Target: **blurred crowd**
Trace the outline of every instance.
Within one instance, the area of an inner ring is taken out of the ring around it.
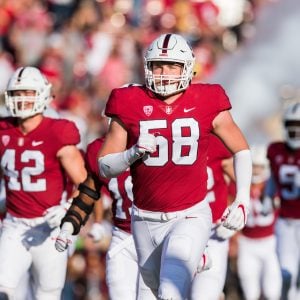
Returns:
[[[196,60],[196,81],[205,80],[215,69],[219,60],[229,52],[236,51],[239,46],[255,34],[255,16],[258,9],[265,5],[272,5],[271,0],[237,0],[233,1],[219,0],[193,1],[173,0],[30,0],[0,0],[0,93],[4,90],[9,77],[17,67],[27,65],[39,67],[52,84],[55,97],[52,105],[63,114],[74,119],[80,125],[84,145],[106,131],[101,114],[110,90],[130,82],[142,83],[144,78],[143,69],[143,51],[146,45],[162,32],[177,32],[182,34],[188,39],[195,50]]]
[[[272,5],[276,0],[160,0],[9,0],[0,0],[0,96],[2,105],[4,101],[3,92],[9,78],[17,67],[29,65],[38,67],[52,84],[55,98],[52,102],[53,107],[61,116],[74,120],[80,130],[83,151],[89,142],[105,133],[107,127],[103,111],[108,95],[112,89],[131,82],[140,83],[144,82],[143,52],[148,43],[164,32],[179,32],[192,44],[196,57],[196,70],[195,81],[206,81],[218,66],[218,62],[225,56],[235,51],[255,35],[255,18],[258,10],[267,5]],[[64,291],[64,299],[84,299],[103,300],[108,298],[105,283],[105,252],[109,243],[110,221],[109,205],[110,199],[105,200],[107,211],[107,238],[96,245],[87,235],[90,223],[83,229],[76,243],[74,253],[69,259],[68,277]],[[234,271],[235,266],[230,264],[229,272],[234,272],[228,279],[228,284],[235,282]],[[3,104],[0,115],[6,113]],[[234,244],[230,255],[235,255]],[[230,299],[240,299],[233,295]],[[234,292],[240,297],[239,290]]]

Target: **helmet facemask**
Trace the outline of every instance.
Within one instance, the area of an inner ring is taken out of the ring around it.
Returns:
[[[289,120],[291,121],[285,121],[285,125],[284,123],[285,129],[286,139],[288,144],[290,148],[295,149],[299,149],[300,147],[300,121],[293,120],[295,121]]]
[[[27,67],[25,68],[19,68],[13,75],[8,84],[7,89],[5,93],[5,103],[8,109],[13,117],[17,117],[23,119],[33,116],[44,111],[48,106],[51,100],[50,94],[51,86],[38,69],[31,67]],[[16,91],[34,91],[36,95],[15,95]]]
[[[174,34],[164,34],[154,41],[149,47],[145,55],[144,64],[146,85],[150,90],[159,95],[164,97],[172,95],[185,90],[191,82],[193,75],[193,71],[195,59],[192,50],[186,41],[181,36]],[[180,75],[153,75],[153,62],[163,62],[172,64],[180,64],[182,68]]]
[[[300,103],[296,103],[288,107],[285,113],[283,122],[284,128],[284,133],[286,142],[290,148],[296,150],[296,149],[300,149]]]

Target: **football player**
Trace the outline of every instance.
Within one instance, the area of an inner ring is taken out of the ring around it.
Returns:
[[[116,178],[106,179],[100,176],[96,158],[105,138],[99,138],[88,145],[85,157],[86,165],[89,175],[88,179],[93,180],[86,180],[85,184],[91,188],[103,191],[103,187],[109,191],[112,201],[112,214],[113,222],[112,239],[106,257],[106,281],[108,288],[110,300],[129,299],[135,300],[137,296],[137,290],[147,288],[139,278],[139,273],[137,259],[137,255],[131,231],[131,210],[133,198],[131,177],[129,169]],[[94,206],[94,222],[89,233],[96,243],[100,241],[106,236],[106,229],[104,224],[102,223],[103,207],[102,201],[97,201]],[[60,235],[56,244],[58,250],[64,250],[68,244],[69,236],[64,237]],[[205,264],[206,262],[207,252],[206,255],[199,265],[200,271],[206,268]],[[63,220],[63,224],[71,215],[72,206],[68,211],[66,216]],[[75,219],[71,219],[73,223]]]
[[[11,116],[0,120],[0,145],[1,167],[6,190],[6,208],[7,212],[4,220],[0,240],[0,295],[13,299],[17,287],[30,268],[33,279],[35,299],[60,299],[65,280],[67,261],[67,253],[58,253],[55,249],[54,244],[59,231],[59,225],[70,203],[60,203],[65,186],[65,174],[77,185],[85,179],[87,174],[82,156],[76,146],[80,140],[78,129],[72,122],[61,119],[54,119],[43,116],[43,112],[48,106],[52,98],[51,93],[51,85],[36,67],[19,67],[14,73],[8,83],[5,95],[5,102]]]
[[[98,189],[104,184],[110,193],[111,198],[113,199],[112,206],[113,227],[112,234],[112,239],[106,257],[106,281],[108,288],[110,300],[126,299],[131,300],[136,299],[138,279],[138,271],[137,256],[132,235],[130,226],[131,222],[131,209],[133,197],[132,192],[132,183],[129,169],[116,178],[108,180],[100,177],[99,170],[96,157],[104,141],[104,138],[96,140],[88,145],[86,155],[86,165],[89,173],[96,183]],[[105,231],[101,222],[93,224],[90,232],[96,241],[101,240]]]
[[[270,162],[271,171],[271,175],[266,188],[266,195],[272,198],[277,192],[280,199],[280,204],[279,217],[276,223],[277,249],[281,268],[283,282],[282,299],[287,299],[291,300],[295,299],[297,287],[296,286],[299,262],[300,262],[300,103],[296,102],[288,106],[283,114],[284,141],[274,142],[269,145],[267,152],[267,156]]]
[[[262,296],[266,299],[280,300],[282,282],[280,268],[278,258],[276,251],[275,222],[277,218],[278,210],[274,204],[272,199],[264,196],[264,188],[270,174],[269,166],[269,162],[266,156],[266,147],[262,145],[254,145],[250,147],[252,156],[253,166],[253,172],[251,188],[251,195],[248,219],[246,224],[238,238],[237,270],[245,300],[257,300]]]
[[[100,173],[105,178],[117,177],[130,166],[133,185],[132,231],[136,247],[140,272],[147,289],[139,291],[138,299],[185,299],[188,295],[192,280],[199,264],[199,257],[203,253],[210,234],[212,223],[211,209],[205,197],[207,190],[207,151],[209,135],[213,132],[222,139],[234,156],[238,192],[237,197],[224,217],[224,226],[231,229],[240,229],[244,226],[246,219],[251,177],[251,157],[248,145],[240,129],[233,120],[229,111],[231,107],[229,100],[221,86],[216,84],[191,84],[194,65],[194,53],[184,38],[176,34],[163,34],[153,41],[145,53],[145,72],[146,82],[145,86],[131,86],[113,90],[107,102],[105,114],[112,118],[108,133],[98,156]],[[65,222],[61,230],[72,230],[70,222]]]

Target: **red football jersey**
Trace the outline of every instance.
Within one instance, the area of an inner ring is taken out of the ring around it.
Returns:
[[[281,217],[288,218],[293,218],[300,219],[300,185],[299,181],[300,175],[300,149],[295,151],[288,148],[286,144],[282,142],[277,142],[269,145],[268,150],[267,156],[270,161],[271,168],[273,176],[275,180],[277,187],[277,191],[279,195],[281,201],[281,205],[279,213]]]
[[[228,184],[225,179],[223,172],[222,161],[225,159],[231,158],[232,156],[231,152],[227,149],[220,139],[213,135],[211,135],[208,150],[207,170],[208,174],[208,183],[207,185],[208,191],[206,196],[210,204],[212,210],[213,222],[217,222],[221,217],[228,204]]]
[[[131,232],[130,226],[131,222],[131,210],[133,198],[132,191],[132,182],[129,170],[121,174],[116,178],[114,178],[107,180],[102,177],[100,177],[97,158],[97,155],[105,139],[101,138],[102,139],[97,139],[88,145],[85,158],[86,164],[87,169],[92,176],[101,183],[106,186],[108,190],[113,201],[112,206],[113,224],[117,227],[127,232]]]
[[[169,105],[153,96],[151,92],[143,86],[132,86],[113,90],[106,105],[106,116],[117,117],[122,121],[128,132],[128,148],[136,143],[141,133],[147,132],[155,135],[158,144],[156,152],[136,161],[131,167],[131,173],[133,184],[134,204],[144,210],[169,212],[181,210],[188,208],[203,200],[207,191],[207,152],[209,136],[212,129],[212,121],[219,112],[231,108],[229,100],[221,86],[206,84],[192,84],[175,102]]]
[[[66,145],[75,145],[79,143],[80,139],[78,130],[74,123],[63,119],[53,119],[44,117],[43,121],[36,129],[25,135],[20,131],[14,118],[5,118],[0,121],[0,146],[1,168],[4,175],[6,190],[6,204],[8,213],[14,216],[25,218],[41,217],[45,210],[52,206],[59,204],[65,187],[65,175],[63,170],[57,157],[57,152]]]

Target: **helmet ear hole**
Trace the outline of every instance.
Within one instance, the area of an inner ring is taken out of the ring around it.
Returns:
[[[185,90],[191,82],[194,74],[194,68],[195,58],[192,49],[185,39],[179,35],[170,33],[166,34],[163,34],[153,41],[146,51],[144,59],[145,81],[147,87],[153,92],[164,97],[172,95]],[[183,66],[182,71],[180,76],[176,75],[154,75],[152,71],[153,62],[167,62],[176,64],[177,63]]]
[[[24,119],[32,116],[36,114],[41,113],[47,108],[52,99],[50,95],[51,89],[51,85],[38,69],[34,67],[23,67],[17,69],[9,80],[5,94],[5,103],[12,116]],[[14,95],[14,91],[23,91],[35,91],[35,96],[18,96]],[[25,105],[25,103],[32,103],[32,105]]]

